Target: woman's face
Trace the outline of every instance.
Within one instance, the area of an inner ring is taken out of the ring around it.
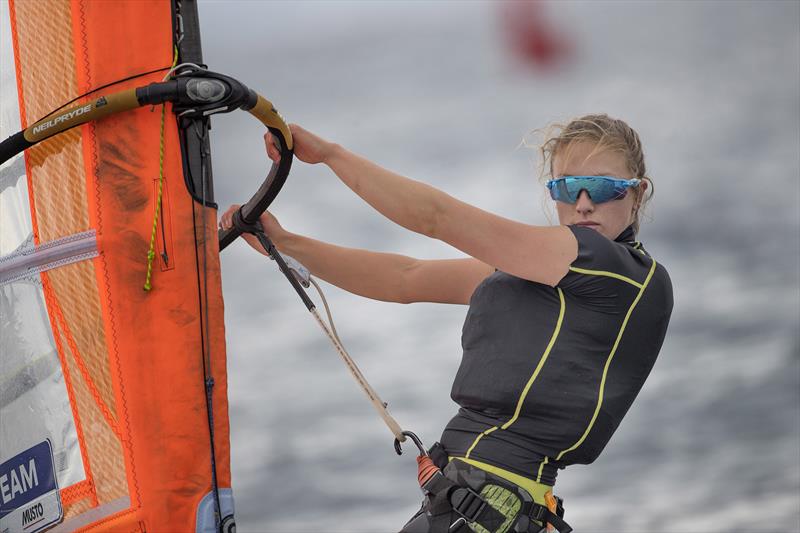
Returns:
[[[624,198],[601,203],[594,203],[585,190],[581,192],[576,204],[555,201],[560,225],[582,225],[592,228],[608,238],[613,240],[634,221],[634,213],[636,206],[636,194],[630,189]],[[583,176],[589,175],[602,176],[611,176],[623,179],[633,178],[622,155],[611,151],[598,149],[595,143],[588,141],[576,141],[562,149],[553,159],[553,178],[572,175]],[[647,185],[643,180],[639,185],[643,192]]]

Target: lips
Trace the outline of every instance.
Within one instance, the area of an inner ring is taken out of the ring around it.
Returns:
[[[578,222],[575,224],[579,226],[590,227],[596,227],[600,226],[600,224],[592,221],[583,221],[582,222]]]

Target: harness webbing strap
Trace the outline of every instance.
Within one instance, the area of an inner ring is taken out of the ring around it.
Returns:
[[[418,457],[420,486],[430,500],[430,511],[435,522],[440,522],[448,517],[451,510],[456,512],[460,517],[457,521],[449,525],[448,533],[466,533],[470,531],[468,523],[476,523],[490,532],[494,530],[493,524],[503,523],[506,517],[492,506],[479,494],[470,488],[461,486],[447,478],[430,460],[426,461],[424,456]],[[532,521],[551,525],[560,533],[571,533],[572,529],[559,515],[551,511],[547,506],[534,502],[523,502],[518,515],[528,521],[528,530],[539,532],[540,526],[533,525]],[[435,469],[431,473],[430,466]]]

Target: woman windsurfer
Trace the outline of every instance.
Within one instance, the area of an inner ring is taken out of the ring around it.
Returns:
[[[299,260],[315,275],[350,292],[374,299],[400,303],[433,302],[470,305],[462,335],[463,357],[450,394],[460,407],[433,452],[451,486],[469,487],[495,511],[472,517],[450,499],[429,495],[419,512],[403,528],[404,533],[448,531],[538,531],[547,524],[531,511],[545,507],[556,512],[556,500],[551,493],[558,470],[572,464],[594,462],[625,415],[652,368],[663,341],[672,308],[672,289],[668,274],[636,240],[642,206],[652,195],[639,136],[625,122],[602,115],[587,115],[557,128],[542,146],[543,172],[560,221],[558,226],[532,226],[498,216],[458,200],[426,184],[400,176],[293,124],[296,158],[309,164],[325,163],[350,189],[385,217],[414,232],[446,242],[469,256],[463,259],[428,260],[340,247],[288,232],[267,212],[260,222],[279,250]],[[221,218],[221,228],[231,227],[234,205]],[[280,156],[267,135],[267,153],[274,161]],[[253,235],[244,235],[250,245],[265,254]]]

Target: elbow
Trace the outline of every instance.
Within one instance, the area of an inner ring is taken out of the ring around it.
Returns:
[[[415,230],[419,233],[428,237],[441,240],[442,230],[446,216],[445,203],[436,194],[424,209],[419,221],[419,227]]]
[[[414,281],[421,265],[418,260],[412,260],[403,266],[396,277],[396,282],[391,300],[396,303],[405,304],[414,303],[420,301],[416,294],[414,289],[415,285]]]

